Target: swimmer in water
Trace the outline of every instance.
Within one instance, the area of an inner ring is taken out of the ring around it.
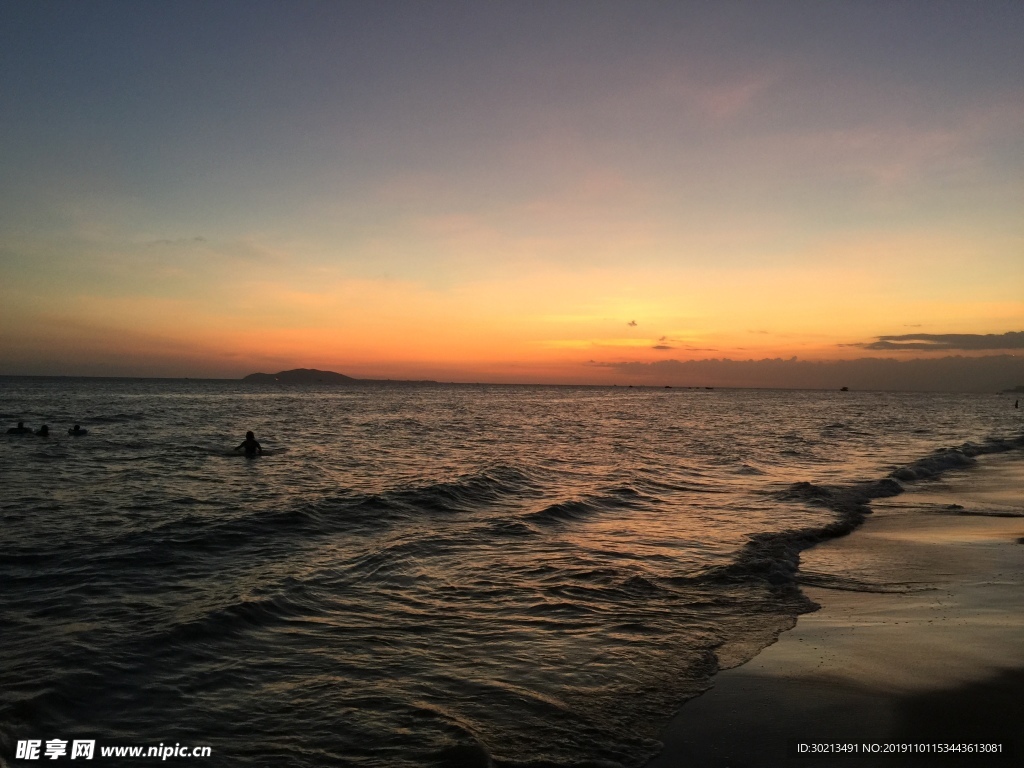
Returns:
[[[23,422],[19,421],[17,427],[13,427],[8,429],[6,434],[32,434],[31,428],[25,427]]]
[[[88,430],[82,429],[77,423],[73,428],[68,430],[68,435],[73,436],[84,436],[88,434]]]
[[[236,451],[244,448],[246,457],[252,457],[258,454],[262,454],[262,448],[260,444],[256,439],[252,431],[247,431],[245,440],[240,445],[235,448]]]
[[[40,428],[35,434],[39,436],[48,437],[49,435],[49,429],[47,424],[43,424]]]

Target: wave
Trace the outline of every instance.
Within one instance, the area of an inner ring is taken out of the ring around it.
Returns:
[[[975,461],[974,457],[960,448],[941,449],[932,455],[921,459],[910,465],[905,466],[893,471],[890,476],[905,481],[913,481],[932,478],[948,470],[962,468],[972,465]]]
[[[873,499],[896,496],[905,490],[900,481],[909,482],[936,477],[944,472],[969,466],[981,455],[1024,449],[1024,435],[1013,438],[992,438],[981,444],[966,443],[956,448],[947,448],[892,471],[887,478],[834,485],[822,485],[799,481],[771,494],[777,501],[803,503],[826,508],[835,513],[833,521],[823,526],[760,534],[751,537],[732,563],[712,568],[689,580],[709,580],[721,583],[757,581],[781,593],[793,593],[797,590],[800,552],[823,541],[849,534],[858,527],[871,512],[870,503]]]
[[[544,525],[558,524],[583,520],[597,513],[627,508],[636,508],[654,499],[626,484],[608,490],[601,494],[581,499],[573,499],[559,502],[526,514],[523,518],[529,522]]]
[[[498,467],[478,473],[465,475],[453,481],[436,483],[420,487],[393,490],[380,494],[379,498],[394,506],[421,511],[452,512],[476,508],[482,504],[496,502],[509,495],[524,496],[541,495],[540,490],[530,477],[521,471],[510,467]]]
[[[1014,450],[1024,448],[1024,435],[1013,438],[990,438],[980,445],[968,442],[954,448],[942,448],[930,455],[893,471],[890,476],[902,481],[912,481],[933,478],[951,469],[965,468],[974,464],[976,456]]]
[[[260,599],[239,598],[234,602],[211,610],[204,614],[172,626],[165,634],[158,631],[154,635],[160,638],[161,643],[167,642],[171,645],[178,643],[191,643],[208,638],[221,638],[242,632],[258,630],[291,622],[306,620],[322,613],[321,609],[293,596],[278,594],[271,597]]]
[[[599,510],[598,505],[580,500],[571,500],[551,505],[540,510],[530,513],[527,517],[533,522],[544,524],[551,524],[584,519]]]
[[[450,514],[498,503],[507,496],[519,497],[540,492],[527,474],[510,467],[498,467],[450,481],[371,494],[359,494],[343,490],[332,495],[287,506],[265,506],[246,512],[221,515],[191,512],[156,526],[131,530],[105,541],[87,556],[92,561],[129,562],[171,561],[187,550],[209,554],[249,549],[283,551],[321,537],[372,530],[419,518],[425,514]],[[177,508],[200,508],[208,504],[219,507],[219,502],[209,502],[188,496],[175,498],[172,504]]]
[[[767,474],[762,470],[749,464],[743,463],[738,466],[734,471],[734,474],[741,475],[761,476]]]

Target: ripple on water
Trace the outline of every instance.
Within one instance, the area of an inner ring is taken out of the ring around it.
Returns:
[[[1008,431],[1000,404],[970,396],[755,392],[523,387],[387,387],[268,389],[232,382],[18,380],[5,390],[10,407],[53,424],[81,422],[88,437],[0,441],[6,489],[0,507],[5,533],[0,606],[6,621],[0,668],[0,742],[41,734],[93,735],[109,744],[206,743],[238,765],[410,766],[640,764],[655,748],[658,727],[681,702],[705,689],[717,668],[747,659],[810,606],[797,587],[796,556],[801,547],[854,526],[869,499],[899,490],[899,483],[970,463],[982,451],[1020,448],[1019,438],[985,442]],[[232,452],[247,429],[255,430],[268,455],[251,461]]]

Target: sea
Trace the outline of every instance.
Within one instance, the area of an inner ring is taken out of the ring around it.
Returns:
[[[658,731],[684,702],[709,688],[717,671],[749,660],[815,605],[800,590],[799,551],[857,527],[872,501],[1001,452],[1024,459],[1022,420],[1011,395],[613,387],[568,387],[376,383],[341,386],[258,385],[239,381],[0,377],[0,425],[50,426],[50,436],[0,434],[0,762],[19,766],[31,740],[69,760],[74,741],[93,742],[100,765],[102,748],[171,748],[170,764],[194,747],[210,748],[201,766],[513,767],[641,766],[659,749]],[[235,449],[251,429],[265,451],[254,459]],[[75,423],[89,434],[68,436]]]

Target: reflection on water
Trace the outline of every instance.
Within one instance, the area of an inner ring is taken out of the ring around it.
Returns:
[[[87,438],[7,436],[0,442],[4,481],[0,608],[5,622],[0,671],[0,736],[6,753],[17,738],[90,738],[121,744],[206,743],[230,765],[515,765],[639,764],[653,749],[658,727],[682,701],[706,687],[718,664],[739,664],[809,607],[792,580],[795,551],[866,499],[821,492],[822,487],[876,480],[937,448],[1015,431],[1001,399],[980,396],[516,387],[394,386],[271,389],[232,382],[2,379],[4,422],[82,424]],[[248,459],[232,450],[251,428],[269,455]]]

